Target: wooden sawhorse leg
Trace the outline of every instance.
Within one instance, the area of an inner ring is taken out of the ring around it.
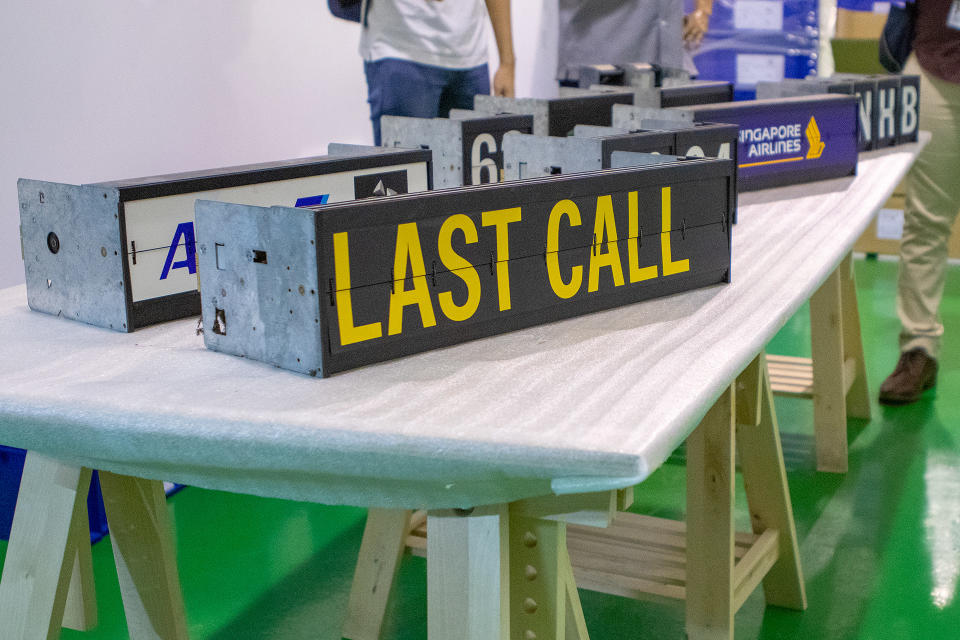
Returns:
[[[163,483],[156,480],[148,480],[101,471],[99,475],[127,624],[131,639],[143,639],[184,640],[188,638],[182,595],[176,566],[169,515]]]
[[[91,621],[91,570],[86,511],[86,498],[91,475],[90,469],[73,466],[28,451],[0,585],[0,626],[6,639],[42,639],[59,637],[70,590],[77,608],[71,613],[73,625],[88,625]],[[187,635],[181,595],[172,554],[169,525],[162,483],[101,473],[101,480],[126,614],[131,638],[185,639]]]
[[[811,359],[770,355],[768,361],[774,393],[803,397],[812,397],[814,404],[815,433],[818,471],[846,472],[848,448],[846,426],[847,416],[870,419],[869,391],[867,384],[853,269],[852,254],[848,255],[810,299],[811,335]]]
[[[351,592],[349,612],[342,636],[351,640],[377,640],[398,561],[404,548],[427,557],[428,595],[428,637],[473,640],[507,640],[511,638],[558,638],[562,640],[589,640],[566,546],[566,519],[605,527],[618,503],[616,491],[571,496],[552,496],[465,510],[437,510],[430,513],[375,509],[370,510]]]
[[[768,603],[802,610],[807,608],[795,530],[771,392],[763,353],[742,374],[738,385],[731,386],[717,401],[687,441],[687,562],[686,581],[687,635],[692,640],[733,639],[733,615],[762,580]],[[735,446],[738,451],[756,540],[739,560],[735,560],[734,505]],[[744,386],[744,402],[736,403],[736,386]]]
[[[687,637],[691,640],[733,639],[734,606],[734,471],[735,390],[732,386],[724,392],[686,442],[687,456],[686,616]]]
[[[748,383],[742,402],[738,402],[738,408],[745,407],[744,413],[738,412],[736,435],[737,449],[754,534],[762,537],[768,531],[777,531],[778,549],[773,564],[763,568],[763,585],[767,604],[804,611],[807,606],[794,521],[772,392],[764,354],[762,352],[739,378]],[[738,609],[749,595],[749,591],[742,590],[735,594],[735,605]],[[750,380],[756,380],[756,392],[748,386]],[[745,575],[738,583],[745,585],[750,582]],[[754,403],[759,409],[754,412],[748,408]]]
[[[512,638],[556,638],[560,640],[588,640],[588,634],[568,553],[565,522],[523,516],[511,509],[509,539],[510,569],[510,609]]]
[[[88,524],[89,520],[85,491],[82,499],[78,501],[76,514],[72,521],[70,531],[70,541],[68,545],[73,557],[71,572],[62,624],[63,627],[80,631],[86,631],[95,628],[98,622],[89,528]],[[65,561],[70,562],[69,556]]]
[[[349,640],[379,640],[384,616],[399,564],[405,549],[405,541],[411,530],[423,524],[426,514],[421,511],[415,521],[411,510],[370,508],[368,513],[350,594],[347,617],[342,630],[342,637]]]
[[[510,640],[510,631],[508,511],[505,505],[475,508],[466,512],[455,510],[431,511],[427,519],[427,588],[428,640],[442,640],[448,638],[461,640]]]
[[[77,554],[77,520],[86,526],[86,521],[79,518],[86,513],[86,498],[91,476],[90,469],[70,466],[28,451],[26,457],[0,585],[0,625],[5,637],[17,640],[59,638],[70,580]]]
[[[429,513],[428,522],[427,556],[428,562],[428,635],[429,639],[501,640],[547,638],[561,640],[589,640],[566,543],[566,519],[595,521],[599,515],[607,523],[616,505],[615,491],[580,496],[553,496],[473,509],[468,512],[449,510]]]

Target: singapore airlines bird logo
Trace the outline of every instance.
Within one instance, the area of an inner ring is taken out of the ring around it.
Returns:
[[[805,131],[806,136],[809,143],[809,148],[805,159],[816,159],[820,157],[826,145],[821,140],[820,130],[814,117],[811,117]]]

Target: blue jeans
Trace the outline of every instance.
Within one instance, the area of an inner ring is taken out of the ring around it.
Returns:
[[[473,109],[473,96],[480,93],[490,94],[489,70],[486,64],[477,67],[464,69],[451,69],[421,64],[404,60],[388,58],[364,63],[375,145],[381,145],[380,116],[385,115],[396,115],[429,118],[434,117],[447,117],[451,108]]]

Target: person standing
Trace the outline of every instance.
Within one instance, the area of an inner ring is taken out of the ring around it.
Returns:
[[[511,29],[510,0],[366,0],[364,25],[359,50],[363,57],[375,144],[381,145],[380,119],[384,114],[420,117],[447,117],[451,108],[472,108],[474,95],[491,93],[488,63],[486,22],[489,15],[497,45],[500,63],[493,79],[494,95],[513,97],[515,61]]]
[[[683,3],[679,0],[558,0],[558,57],[557,80],[562,85],[576,85],[582,65],[611,64],[634,62],[644,62],[677,69],[685,68],[684,46],[691,48],[698,46],[707,30],[714,0],[696,0],[692,12],[683,16]]]
[[[922,128],[930,131],[933,137],[918,156],[907,177],[904,229],[901,242],[897,297],[897,310],[901,323],[899,360],[894,370],[881,385],[878,398],[882,404],[905,404],[918,400],[924,391],[935,386],[943,327],[939,314],[947,267],[948,240],[960,206],[960,0],[917,0],[913,54],[904,71],[921,76],[920,105],[919,113]]]

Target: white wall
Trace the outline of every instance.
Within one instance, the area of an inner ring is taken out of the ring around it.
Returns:
[[[323,0],[125,0],[34,0],[9,4],[0,23],[0,288],[23,282],[16,179],[24,177],[77,184],[323,154],[329,141],[371,143],[365,81],[357,48],[360,26],[330,17]],[[517,95],[550,95],[555,55],[555,0],[513,0],[514,32],[518,58]]]

